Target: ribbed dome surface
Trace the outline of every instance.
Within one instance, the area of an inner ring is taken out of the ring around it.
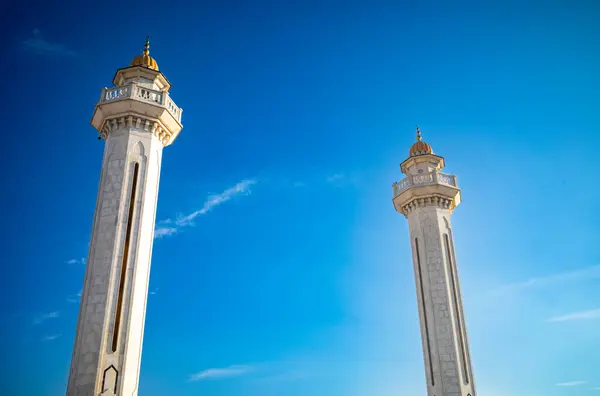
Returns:
[[[409,153],[409,157],[426,154],[432,154],[433,152],[431,146],[427,143],[423,141],[416,141],[411,147]]]
[[[419,128],[417,125],[416,130],[416,136],[417,140],[411,147],[409,151],[409,157],[412,157],[420,155],[429,154],[433,154],[431,146],[427,143],[422,140],[421,133]]]
[[[140,66],[149,68],[157,71],[159,70],[158,65],[155,59],[150,56],[142,55],[137,55],[132,61],[130,65],[131,66]]]
[[[149,40],[149,36],[146,41],[144,49],[141,55],[135,56],[130,65],[131,67],[135,66],[139,66],[146,67],[153,70],[158,71],[159,69],[156,60],[149,55],[149,46],[150,48]]]

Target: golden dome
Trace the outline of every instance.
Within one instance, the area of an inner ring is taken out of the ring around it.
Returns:
[[[433,152],[431,146],[427,143],[423,141],[422,140],[421,134],[418,126],[416,128],[417,138],[417,142],[414,143],[411,147],[409,153],[409,157],[410,157],[427,154],[433,154]]]
[[[146,43],[143,51],[141,55],[136,56],[132,61],[130,65],[131,67],[136,66],[140,66],[145,67],[157,71],[159,70],[158,65],[155,59],[149,56],[149,37],[147,37]]]

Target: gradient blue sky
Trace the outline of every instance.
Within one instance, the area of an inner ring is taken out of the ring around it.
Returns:
[[[176,232],[155,241],[139,396],[190,395],[221,396],[389,396],[426,394],[410,248],[405,219],[392,209],[391,183],[402,178],[398,165],[406,157],[417,122],[434,151],[446,158],[447,172],[457,174],[464,200],[453,219],[477,387],[482,396],[579,396],[600,394],[600,234],[598,156],[600,121],[600,7],[597,1],[490,1],[330,2],[326,1],[177,3],[151,0],[143,2],[71,2],[4,6],[3,173],[0,298],[5,339],[0,369],[0,393],[13,396],[64,395],[73,341],[103,147],[89,121],[101,88],[110,85],[114,72],[140,52],[146,35],[152,36],[151,52],[172,84],[172,97],[184,110],[182,135],[164,152],[157,220],[177,219],[197,212],[192,225],[179,225]]]

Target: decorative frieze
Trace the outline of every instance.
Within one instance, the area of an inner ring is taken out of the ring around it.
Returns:
[[[402,206],[401,211],[407,217],[409,213],[419,208],[430,206],[434,206],[443,209],[453,209],[453,199],[447,197],[436,195],[431,196],[415,198]]]
[[[170,132],[159,122],[140,117],[140,116],[129,115],[127,116],[121,116],[106,120],[99,136],[103,139],[106,139],[110,133],[119,129],[129,128],[141,130],[148,132],[157,137],[165,147],[170,141],[172,136]]]

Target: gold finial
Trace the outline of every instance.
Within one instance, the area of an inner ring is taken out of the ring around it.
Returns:
[[[143,55],[145,56],[149,56],[149,48],[150,46],[149,37],[148,35],[146,41],[145,46],[143,51]]]
[[[418,125],[417,124],[416,129],[417,141],[421,141],[422,139],[420,130]]]
[[[150,47],[149,36],[148,36],[145,43],[144,49],[141,55],[136,55],[130,64],[131,67],[136,66],[140,66],[148,68],[157,71],[159,70],[156,60],[152,58],[149,54],[150,53],[149,49]]]

